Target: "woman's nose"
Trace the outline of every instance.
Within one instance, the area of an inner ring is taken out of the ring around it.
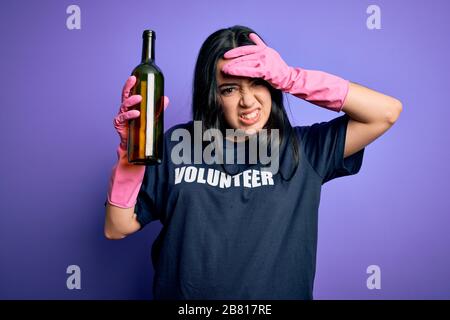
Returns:
[[[251,107],[255,104],[256,100],[256,99],[252,91],[250,90],[244,90],[246,91],[241,91],[241,98],[239,102],[241,107],[247,107],[245,108]]]

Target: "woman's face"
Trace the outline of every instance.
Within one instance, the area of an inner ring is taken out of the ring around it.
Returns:
[[[268,120],[270,115],[272,101],[269,89],[264,85],[264,81],[258,78],[238,77],[226,74],[221,71],[222,67],[229,61],[223,59],[219,59],[216,70],[217,90],[225,118],[229,126],[234,129],[240,129],[250,134],[254,133],[262,129]]]

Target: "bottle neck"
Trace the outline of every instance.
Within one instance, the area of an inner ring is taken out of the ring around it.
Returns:
[[[145,36],[144,38],[143,36],[142,62],[154,61],[155,59],[155,37],[151,36]]]

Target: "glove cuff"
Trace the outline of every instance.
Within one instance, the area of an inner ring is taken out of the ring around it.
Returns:
[[[332,74],[316,70],[309,70],[291,67],[290,77],[288,83],[285,88],[285,91],[290,93],[295,96],[308,101],[316,105],[339,113],[342,109],[349,90],[349,81]]]
[[[132,208],[136,203],[137,197],[144,178],[145,170],[145,165],[136,165],[128,163],[127,155],[127,151],[120,146],[117,149],[118,161],[113,168],[109,183],[107,197],[109,203],[115,206],[123,208]]]

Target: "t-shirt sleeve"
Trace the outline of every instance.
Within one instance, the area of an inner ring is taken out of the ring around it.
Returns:
[[[162,160],[161,164],[151,165],[146,166],[145,172],[142,184],[138,194],[137,201],[135,207],[135,212],[137,216],[137,219],[141,226],[141,229],[149,223],[155,220],[162,220],[166,208],[167,186],[168,181],[167,162],[167,147],[168,149],[166,133],[164,136],[164,142]]]
[[[322,184],[336,178],[351,175],[358,173],[362,165],[364,152],[364,148],[352,155],[344,158],[344,151],[347,127],[350,118],[346,113],[342,116],[338,117],[326,122],[316,123],[310,126],[303,127],[301,138],[304,152],[307,159],[316,172],[323,178]]]
[[[166,175],[164,171],[164,161],[162,164],[146,166],[144,177],[137,199],[135,207],[135,212],[137,216],[137,219],[141,226],[141,229],[149,223],[155,220],[160,220],[164,209],[163,207],[166,183],[165,179]]]

